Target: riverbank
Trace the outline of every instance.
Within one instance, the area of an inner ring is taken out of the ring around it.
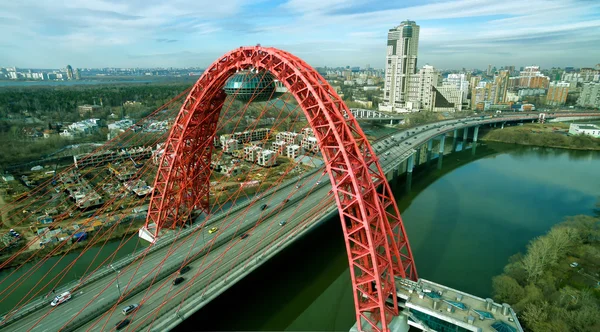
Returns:
[[[600,325],[600,233],[600,210],[596,210],[597,217],[582,215],[567,218],[564,222],[555,226],[545,235],[537,237],[530,241],[525,254],[518,254],[509,258],[509,263],[504,269],[504,273],[493,278],[494,297],[497,301],[511,304],[521,318],[521,323],[529,331],[595,331]]]
[[[546,124],[525,124],[521,126],[506,127],[502,129],[493,129],[483,135],[480,140],[486,142],[497,142],[513,144],[569,149],[595,151],[600,151],[600,138],[595,138],[583,135],[567,135],[569,125],[561,123],[550,123]]]
[[[74,253],[90,244],[88,239],[71,245],[69,244],[63,245],[61,248],[54,252],[55,247],[53,246],[37,250],[28,250],[18,255],[2,269],[7,269],[19,266],[26,262],[31,256],[35,255],[36,257],[29,262],[34,262],[43,257],[51,253],[51,256],[59,256],[68,253]],[[120,239],[137,233],[140,227],[144,224],[145,220],[140,221],[133,221],[133,225],[118,225],[114,231],[106,230],[101,234],[97,235],[96,241],[91,247],[95,247],[107,241]],[[0,263],[1,263],[13,256],[9,254],[1,258],[0,259]],[[94,235],[95,234],[90,234],[90,240]]]

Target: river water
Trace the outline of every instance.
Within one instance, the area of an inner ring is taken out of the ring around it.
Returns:
[[[406,188],[405,175],[395,180],[392,184],[410,241],[420,277],[484,297],[491,294],[491,278],[501,272],[509,256],[524,250],[529,239],[542,234],[566,216],[591,213],[600,194],[600,153],[496,144],[477,146],[475,154],[471,149],[444,156],[441,169],[436,161],[415,169],[410,189]],[[348,331],[354,322],[354,308],[347,260],[339,220],[335,218],[326,222],[230,289],[181,325],[179,330],[229,330]],[[142,245],[135,237],[121,246],[119,241],[107,243],[102,250],[93,247],[85,257],[86,261],[96,267],[112,253],[115,259],[125,256]],[[37,281],[51,266],[64,267],[79,255],[73,252],[62,259],[52,258],[24,281],[20,288],[34,288]],[[2,307],[14,307],[25,294],[14,292],[5,298],[2,294]],[[0,280],[7,278],[3,286],[22,275],[9,270],[0,271]],[[76,266],[64,280],[80,277],[86,270]],[[20,271],[28,271],[32,265],[26,265]]]

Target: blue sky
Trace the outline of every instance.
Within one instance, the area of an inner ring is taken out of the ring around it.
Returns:
[[[485,68],[489,63],[499,67],[505,65],[577,66],[593,66],[600,61],[600,1],[596,0],[289,0],[80,0],[69,1],[48,0],[0,1],[0,66],[58,68],[70,64],[75,67],[171,67],[206,66],[224,53],[239,46],[258,44],[279,47],[295,54],[314,66],[366,66],[382,68],[384,63],[387,31],[406,19],[416,20],[420,27],[419,65],[430,64],[440,68]]]

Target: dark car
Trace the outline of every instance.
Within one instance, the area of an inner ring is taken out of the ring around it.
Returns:
[[[283,203],[285,203],[289,202],[289,198],[288,200],[287,198],[283,200]]]
[[[125,327],[131,323],[130,319],[125,319],[119,322],[115,325],[116,330],[119,330]]]
[[[263,204],[261,207],[261,210],[265,210],[267,208],[267,204]]]
[[[176,278],[172,281],[173,286],[174,285],[177,285],[181,283],[186,279],[182,277],[178,277]]]
[[[240,238],[243,239],[247,238],[249,235],[250,234],[245,233],[241,235]]]
[[[179,274],[183,274],[187,272],[191,269],[190,266],[185,266],[183,267],[179,270]]]

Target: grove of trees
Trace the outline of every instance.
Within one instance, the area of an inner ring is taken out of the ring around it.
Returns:
[[[495,301],[510,303],[517,313],[524,328],[530,331],[600,331],[600,213],[596,216],[583,215],[571,217],[564,222],[555,226],[547,234],[531,240],[525,254],[518,254],[510,258],[509,264],[505,266],[503,273],[492,280]]]

